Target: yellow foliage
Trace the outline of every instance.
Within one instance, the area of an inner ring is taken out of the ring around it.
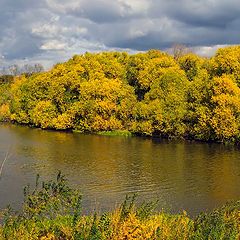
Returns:
[[[15,77],[12,85],[11,86],[11,91],[15,93],[18,91],[19,91],[20,86],[28,79],[24,76],[18,76],[16,77]]]
[[[91,127],[93,132],[103,131],[114,130],[121,130],[122,128],[122,126],[121,121],[113,117],[109,117],[108,119],[104,119],[101,115],[96,115],[93,120],[92,125]]]
[[[140,133],[144,135],[152,135],[153,133],[153,125],[152,120],[144,120],[140,121],[134,122],[132,124],[131,131],[132,131],[136,133]]]
[[[50,233],[48,233],[47,236],[44,236],[39,239],[41,240],[57,240],[57,239],[54,234]]]
[[[237,80],[238,83],[240,79],[240,46],[229,46],[231,47],[222,48],[218,49],[218,50],[215,56],[211,59],[211,63],[214,74],[221,76],[223,74],[233,74]]]
[[[10,119],[11,115],[9,107],[9,104],[4,104],[0,106],[0,120],[2,120],[6,121]]]
[[[195,112],[193,115],[192,120],[197,119],[197,124],[194,124],[193,129],[190,129],[194,132],[193,133],[197,139],[201,139],[206,140],[211,139],[211,134],[212,134],[211,130],[211,126],[210,122],[212,117],[212,112],[208,107],[204,106],[198,106],[195,108]]]
[[[224,75],[220,77],[216,77],[213,79],[214,85],[213,90],[215,95],[223,94],[236,95],[240,95],[240,90],[233,78],[232,76],[226,75],[224,73]]]
[[[15,121],[19,123],[28,124],[30,122],[30,118],[28,114],[24,111],[23,110],[19,110],[18,112],[11,114],[10,119],[11,117],[11,121]]]
[[[218,77],[214,78],[214,83],[213,92],[214,94],[212,98],[213,103],[217,106],[215,108],[213,111],[213,115],[211,121],[212,126],[217,136],[217,138],[223,141],[225,139],[230,139],[239,134],[239,129],[240,125],[239,121],[240,111],[240,90],[237,85],[232,78],[226,75],[221,76],[223,77]]]
[[[67,113],[62,113],[64,114],[59,115],[55,118],[52,121],[52,123],[53,127],[59,130],[62,130],[69,129],[73,128],[73,116],[71,114]]]
[[[203,65],[205,61],[204,59],[192,53],[191,53],[183,55],[179,59],[178,57],[178,62],[181,68],[182,69],[184,70],[189,80],[194,80],[195,77],[198,77],[199,72],[200,72],[203,67]]]
[[[138,79],[138,83],[139,83],[141,89],[148,89],[151,85],[152,84],[164,74],[167,70],[172,69],[173,71],[177,71],[180,70],[173,58],[172,58],[168,56],[164,56],[160,58],[154,58],[149,60],[145,62],[142,66],[143,69],[139,71]]]
[[[113,230],[110,239],[114,240],[135,239],[143,240],[150,239],[179,239],[186,240],[190,238],[193,232],[193,221],[186,214],[178,215],[169,215],[164,213],[160,213],[157,215],[153,215],[147,219],[141,220],[137,217],[135,212],[130,212],[127,218],[122,221],[120,220],[119,211],[116,211],[111,217],[111,224],[109,228]]]
[[[50,102],[52,101],[40,101],[32,111],[31,113],[32,121],[38,126],[44,129],[47,128],[52,128],[53,126],[53,120],[57,115],[55,106]]]
[[[232,109],[227,108],[217,107],[218,108],[214,109],[213,116],[211,120],[211,123],[219,140],[229,139],[232,137],[233,137],[239,133],[239,125],[236,121],[236,119],[233,114],[231,110]]]

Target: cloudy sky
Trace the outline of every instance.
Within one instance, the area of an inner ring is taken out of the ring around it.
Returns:
[[[122,50],[132,52],[155,48],[165,50],[177,43],[184,44],[194,49],[198,53],[205,55],[211,55],[220,46],[240,43],[240,0],[0,0],[0,66],[16,63],[22,64],[39,62],[48,67],[54,63],[66,60],[73,55],[90,51]]]

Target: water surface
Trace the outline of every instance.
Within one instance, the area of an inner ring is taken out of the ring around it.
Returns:
[[[208,210],[221,205],[230,200],[240,199],[240,156],[238,147],[216,144],[160,141],[156,139],[147,139],[136,137],[118,137],[87,135],[73,133],[46,131],[11,125],[0,125],[0,163],[4,158],[6,153],[9,152],[9,156],[4,166],[0,183],[0,208],[5,207],[9,203],[18,209],[22,201],[22,189],[27,183],[34,184],[36,174],[38,173],[45,179],[55,178],[59,169],[68,177],[71,185],[80,188],[83,194],[83,204],[86,211],[103,211],[113,209],[118,203],[122,202],[127,193],[139,193],[139,200],[159,199],[159,208],[171,208],[174,213],[185,209],[189,214],[194,215],[202,211]]]

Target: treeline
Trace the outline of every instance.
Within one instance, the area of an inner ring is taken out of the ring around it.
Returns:
[[[34,63],[36,64],[26,64],[22,66],[20,66],[16,64],[14,64],[10,66],[0,68],[0,77],[9,76],[16,76],[22,74],[24,74],[28,76],[32,75],[34,73],[39,73],[44,71],[44,67],[40,64],[38,63]]]
[[[134,134],[164,137],[178,137],[208,141],[224,141],[239,142],[240,134],[240,46],[232,46],[221,49],[210,59],[200,57],[192,53],[180,54],[174,57],[166,53],[156,50],[151,50],[145,53],[138,53],[133,55],[117,52],[106,52],[94,54],[75,55],[68,62],[57,64],[48,72],[36,73],[29,76],[23,75],[15,77],[13,81],[7,82],[2,82],[0,89],[0,115],[1,119],[48,129],[69,130],[77,130],[83,132],[117,131],[126,130]]]

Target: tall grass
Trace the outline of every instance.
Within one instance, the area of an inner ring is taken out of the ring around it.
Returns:
[[[51,181],[39,183],[39,176],[37,176],[36,185],[32,191],[28,186],[24,191],[24,202],[21,211],[15,214],[10,208],[2,212],[2,224],[0,227],[0,239],[18,239],[23,240],[42,239],[85,239],[90,240],[105,239],[103,240],[111,239],[115,240],[132,239],[208,239],[239,239],[240,235],[240,202],[230,203],[210,213],[202,213],[194,219],[191,219],[186,212],[174,215],[163,211],[156,213],[154,210],[157,202],[144,203],[139,206],[135,204],[136,195],[127,196],[124,202],[117,208],[114,211],[101,214],[94,214],[87,216],[82,214],[81,202],[82,198],[80,192],[69,187],[65,178],[60,172],[55,181]]]
[[[8,158],[9,152],[10,151],[8,151],[5,156],[5,157],[2,162],[0,168],[0,179],[1,181],[2,171],[3,173],[3,168]]]

